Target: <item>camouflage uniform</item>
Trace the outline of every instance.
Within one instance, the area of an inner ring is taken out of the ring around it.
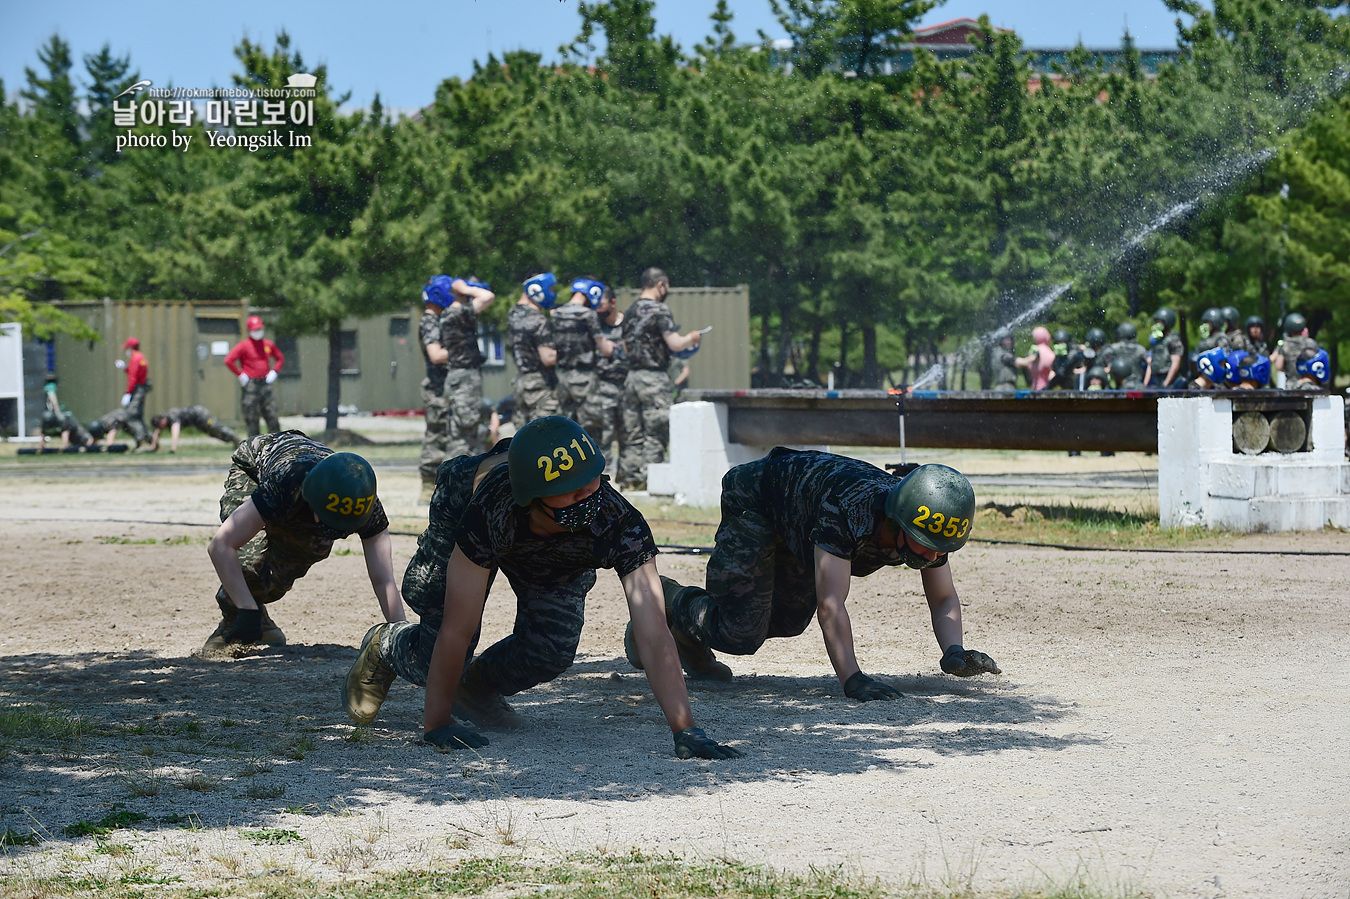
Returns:
[[[482,447],[478,440],[478,425],[483,394],[481,368],[484,360],[477,343],[477,315],[470,300],[458,300],[445,308],[440,317],[441,344],[448,354],[443,392],[447,423],[445,459],[481,452]]]
[[[1291,382],[1298,377],[1296,366],[1300,354],[1306,349],[1311,348],[1315,350],[1319,348],[1318,342],[1311,338],[1299,335],[1285,336],[1282,341],[1277,347],[1275,351],[1284,357],[1284,364],[1283,371],[1287,380]]]
[[[271,433],[279,432],[278,409],[272,386],[263,378],[251,378],[242,387],[242,411],[249,437],[260,435],[260,419],[265,420]]]
[[[1111,363],[1117,355],[1123,355],[1133,361],[1137,374],[1138,386],[1133,385],[1134,377],[1126,380],[1132,385],[1121,389],[1140,389],[1143,385],[1142,378],[1145,361],[1148,357],[1148,351],[1135,340],[1121,340],[1110,344],[1102,351],[1099,364],[1105,369],[1109,371]]]
[[[991,368],[993,373],[993,389],[999,391],[1017,390],[1018,371],[1015,363],[1017,358],[1014,352],[1005,348],[1000,344],[990,349]]]
[[[127,412],[120,408],[108,413],[91,423],[88,430],[94,439],[101,439],[107,434],[114,430],[127,430],[128,421]]]
[[[60,405],[55,393],[55,383],[44,386],[45,399],[45,407],[42,419],[42,430],[46,437],[58,437],[64,432],[68,432],[71,444],[75,446],[83,446],[91,442],[93,438],[75,416]]]
[[[621,485],[646,483],[646,465],[661,462],[665,458],[669,435],[669,412],[674,387],[669,376],[670,353],[663,336],[677,330],[667,303],[649,298],[639,298],[625,314],[623,325],[624,343],[630,366],[623,395],[623,439],[618,469],[618,479]]]
[[[1171,357],[1178,356],[1182,358],[1183,364],[1174,377],[1174,382],[1182,384],[1188,372],[1183,369],[1186,356],[1185,347],[1179,335],[1174,332],[1166,334],[1156,342],[1150,351],[1152,366],[1151,377],[1149,387],[1171,388],[1172,384],[1163,382],[1171,366]]]
[[[541,363],[538,353],[538,347],[554,347],[549,320],[541,310],[531,305],[517,304],[508,315],[508,334],[517,371],[513,384],[516,407],[514,423],[519,427],[537,418],[557,414],[559,409],[554,387],[556,381],[552,371]]]
[[[426,374],[421,383],[421,397],[424,408],[425,428],[418,470],[424,483],[434,482],[436,470],[446,456],[447,425],[446,420],[446,401],[443,395],[446,373],[445,364],[433,364],[426,355],[429,344],[441,344],[440,312],[424,310],[419,322],[419,336],[426,366]]]
[[[561,414],[585,426],[586,421],[598,419],[597,412],[587,407],[593,403],[598,378],[595,365],[600,354],[596,348],[595,339],[601,332],[598,315],[584,304],[570,303],[552,310],[552,328],[557,355],[556,373],[558,381],[557,394]]]
[[[755,653],[767,638],[797,636],[808,627],[817,610],[814,547],[850,561],[853,577],[867,576],[881,567],[905,564],[897,548],[880,546],[875,538],[884,520],[884,504],[887,493],[900,479],[895,475],[861,461],[822,452],[801,452],[778,447],[763,459],[731,468],[722,481],[721,520],[707,568],[707,590],[685,590],[669,610],[672,625],[712,649],[741,656]],[[948,564],[943,555],[935,567]]]
[[[513,633],[484,650],[473,664],[484,684],[506,697],[553,679],[572,665],[583,624],[585,597],[596,582],[596,568],[613,568],[622,579],[656,556],[654,540],[643,517],[606,482],[601,482],[604,501],[593,524],[582,531],[539,537],[528,530],[528,508],[515,505],[505,463],[488,470],[475,491],[474,481],[481,463],[496,455],[503,462],[510,440],[502,440],[487,454],[449,460],[439,468],[427,526],[405,573],[401,588],[405,603],[420,615],[420,624],[391,627],[382,636],[380,655],[401,678],[424,687],[431,656],[443,618],[447,561],[457,546],[469,561],[490,571],[489,589],[498,569],[506,576],[518,601]],[[471,658],[478,639],[476,634],[467,651]]]
[[[220,503],[220,519],[222,523],[240,506],[251,497],[265,528],[239,550],[239,560],[249,589],[260,607],[279,600],[312,565],[328,557],[334,541],[350,535],[316,522],[310,506],[301,496],[301,485],[311,469],[334,451],[295,430],[250,437],[236,447]],[[388,529],[388,520],[377,498],[368,521],[357,533],[364,541]],[[222,585],[216,597],[227,625],[232,623],[237,611]]]
[[[139,384],[132,390],[129,404],[125,407],[126,415],[126,429],[132,436],[138,446],[150,442],[149,434],[143,418],[145,398],[150,388],[148,384]]]
[[[597,380],[594,400],[583,407],[583,411],[591,417],[580,423],[596,441],[605,456],[617,460],[618,455],[611,455],[611,448],[616,440],[622,443],[623,427],[622,402],[625,382],[629,369],[627,357],[623,349],[622,323],[610,325],[601,320],[601,334],[614,344],[614,350],[610,358],[600,357],[597,361]]]
[[[206,435],[231,444],[240,444],[239,436],[232,429],[218,424],[209,410],[203,405],[194,405],[189,407],[174,407],[162,413],[171,425],[176,423],[183,427],[194,427]]]
[[[1191,378],[1199,377],[1199,372],[1196,361],[1201,354],[1215,348],[1221,348],[1227,351],[1231,349],[1230,336],[1224,333],[1216,333],[1198,341],[1190,357]],[[1193,379],[1188,385],[1193,389],[1198,389],[1198,385]]]

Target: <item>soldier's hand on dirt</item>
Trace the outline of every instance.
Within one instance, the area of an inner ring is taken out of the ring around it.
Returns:
[[[247,386],[250,380],[249,376],[245,373],[241,372],[237,377],[237,379],[241,386]]]
[[[889,701],[901,698],[902,694],[892,686],[873,679],[859,670],[845,682],[844,689],[845,695],[860,702],[879,700]]]
[[[1000,674],[1001,670],[992,658],[982,652],[971,650],[965,650],[962,646],[954,644],[948,648],[941,660],[940,664],[943,671],[954,676],[967,677],[985,673]]]
[[[744,756],[741,751],[733,747],[720,744],[708,737],[702,729],[697,727],[689,727],[674,734],[676,756],[681,759],[697,758],[710,759],[728,759]]]
[[[266,384],[273,384],[277,379],[278,375],[276,370],[269,370],[264,379]]]
[[[488,739],[479,733],[467,727],[454,724],[448,724],[436,728],[424,734],[423,740],[441,750],[453,750],[465,748],[472,749],[478,749],[489,745]]]
[[[238,610],[234,623],[224,636],[225,644],[252,644],[260,641],[262,629],[262,612],[260,608]]]

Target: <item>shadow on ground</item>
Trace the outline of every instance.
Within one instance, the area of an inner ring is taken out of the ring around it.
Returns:
[[[674,756],[668,730],[644,678],[620,658],[585,658],[560,679],[514,698],[515,707],[529,720],[522,732],[490,735],[492,745],[479,752],[440,753],[419,742],[422,690],[398,682],[374,726],[354,729],[340,709],[340,683],[357,652],[349,646],[311,644],[221,658],[167,658],[143,652],[74,655],[36,654],[0,659],[0,710],[34,709],[52,713],[26,725],[10,722],[0,736],[0,829],[20,831],[37,819],[53,837],[79,820],[95,822],[118,809],[146,816],[133,825],[139,829],[192,822],[204,826],[259,824],[284,811],[314,813],[401,801],[438,804],[488,799],[625,800],[713,791],[726,785],[890,769],[900,776],[934,765],[934,757],[1017,751],[1043,754],[1098,742],[1087,734],[1043,734],[1044,724],[1074,715],[1070,702],[1026,695],[1005,678],[970,681],[920,675],[884,677],[906,694],[899,701],[859,704],[843,698],[834,678],[742,677],[729,684],[690,683],[698,722],[717,738],[734,742],[747,756],[730,762],[679,761]],[[83,733],[61,733],[60,723],[78,717],[88,725]]]

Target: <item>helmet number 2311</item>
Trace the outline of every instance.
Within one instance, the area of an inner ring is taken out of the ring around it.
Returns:
[[[948,538],[957,538],[964,537],[970,526],[970,519],[961,519],[946,516],[940,512],[932,512],[926,505],[922,505],[917,508],[920,514],[913,519],[913,523],[922,527],[934,534],[940,534]]]
[[[558,479],[562,473],[571,469],[575,464],[574,458],[565,446],[560,446],[553,449],[552,454],[558,460],[556,471],[554,467],[553,460],[549,455],[542,455],[538,457],[537,464],[538,468],[544,469],[544,480],[548,482]],[[583,462],[588,458],[586,451],[577,439],[572,439],[569,444],[576,452]],[[586,446],[593,454],[595,450],[588,437],[583,435],[581,439],[585,441]]]

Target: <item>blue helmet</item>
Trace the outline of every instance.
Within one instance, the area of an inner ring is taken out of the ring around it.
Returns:
[[[1247,364],[1239,363],[1236,375],[1237,381],[1254,380],[1263,386],[1269,383],[1271,368],[1269,357],[1262,355],[1255,355],[1253,363]]]
[[[526,297],[544,309],[551,309],[556,305],[557,297],[555,290],[557,280],[554,274],[550,272],[544,272],[533,276],[525,281],[523,286]]]
[[[1243,351],[1237,350],[1233,350],[1227,352],[1227,364],[1226,381],[1235,387],[1241,380],[1238,371],[1242,361],[1247,354]]]
[[[690,347],[684,350],[676,351],[670,351],[670,355],[675,358],[684,359],[690,358],[696,354],[702,344],[698,344]],[[680,327],[677,323],[674,330],[678,331]]]
[[[1229,364],[1228,351],[1221,347],[1215,347],[1198,355],[1196,359],[1196,365],[1199,373],[1211,381],[1217,384],[1225,382],[1229,376]]]
[[[434,304],[443,308],[447,307],[453,303],[455,298],[451,285],[455,279],[447,275],[437,275],[429,279],[424,286],[422,293],[424,303]]]
[[[585,295],[588,307],[593,310],[597,309],[605,294],[606,286],[601,282],[593,279],[579,278],[573,281],[571,285],[572,294],[581,293]]]
[[[1313,378],[1322,383],[1326,383],[1331,377],[1329,356],[1326,350],[1319,348],[1315,355],[1310,359],[1299,359],[1296,363],[1296,370],[1299,375]]]

